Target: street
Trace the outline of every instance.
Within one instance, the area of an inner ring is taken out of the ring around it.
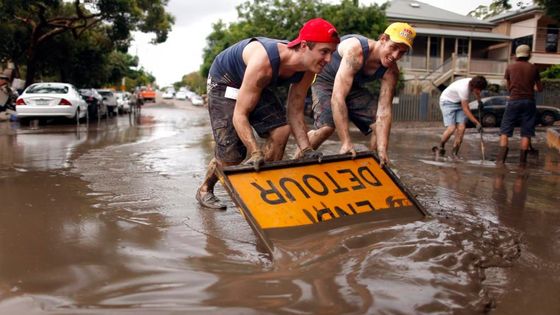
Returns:
[[[560,224],[560,153],[546,147],[545,129],[540,127],[532,144],[541,152],[523,169],[518,167],[518,130],[510,145],[510,156],[505,167],[496,167],[492,161],[481,161],[480,138],[474,130],[467,130],[460,160],[434,160],[430,148],[436,144],[443,129],[442,125],[420,126],[403,123],[393,124],[389,152],[392,168],[431,214],[426,220],[379,226],[365,223],[314,235],[299,242],[280,244],[281,255],[272,260],[257,248],[255,235],[220,184],[215,195],[229,203],[227,211],[212,211],[198,207],[194,196],[213,153],[213,139],[206,106],[195,107],[187,101],[159,100],[156,104],[146,104],[139,115],[123,115],[78,126],[61,122],[23,126],[16,122],[0,122],[0,314],[114,314],[138,312],[153,314],[436,314],[560,314]],[[495,157],[498,144],[498,129],[488,129],[484,137],[487,159]],[[324,154],[336,154],[339,144],[334,137],[321,147]],[[296,146],[290,140],[284,157],[289,159]],[[354,132],[354,139],[363,146],[370,140]]]

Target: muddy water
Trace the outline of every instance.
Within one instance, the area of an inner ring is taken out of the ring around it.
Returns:
[[[0,314],[108,314],[137,312],[164,314],[491,314],[560,314],[560,266],[560,221],[559,198],[560,168],[558,154],[546,149],[542,131],[534,144],[541,150],[538,161],[532,158],[526,170],[517,168],[514,148],[509,163],[504,169],[480,161],[478,136],[468,133],[461,161],[434,160],[427,151],[437,140],[442,128],[394,129],[390,151],[394,169],[432,215],[421,222],[396,222],[391,225],[360,224],[277,245],[274,259],[257,250],[255,235],[231,202],[226,212],[200,210],[193,197],[212,153],[212,138],[205,109],[177,102],[176,106],[158,104],[147,106],[136,120],[126,116],[77,128],[64,124],[40,125],[33,128],[0,122]],[[490,152],[498,145],[495,131],[484,139]],[[329,140],[322,149],[327,153],[336,153],[338,143]],[[229,199],[222,187],[217,186],[218,197]]]

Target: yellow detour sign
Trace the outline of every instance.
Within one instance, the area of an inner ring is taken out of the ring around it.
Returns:
[[[241,166],[229,167],[219,171],[221,180],[229,193],[253,229],[272,253],[272,240],[292,238],[320,229],[329,229],[339,226],[368,221],[385,221],[391,219],[422,219],[427,213],[404,187],[390,169],[380,167],[377,158],[370,152],[362,152],[354,160],[348,155],[336,155],[324,157],[322,162],[303,160],[280,161],[266,164],[259,172],[255,172],[251,166]]]

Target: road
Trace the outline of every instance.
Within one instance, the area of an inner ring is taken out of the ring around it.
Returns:
[[[467,132],[461,160],[433,160],[430,150],[444,128],[396,124],[392,131],[390,153],[392,167],[432,216],[422,221],[376,227],[367,223],[324,233],[283,248],[286,254],[273,260],[257,250],[255,235],[230,200],[227,211],[209,211],[198,207],[194,195],[213,152],[213,143],[206,107],[195,107],[186,101],[168,101],[145,105],[139,116],[121,116],[77,127],[66,122],[21,126],[16,122],[0,122],[0,314],[84,314],[145,312],[151,314],[189,313],[200,314],[436,314],[559,314],[560,268],[560,166],[558,152],[546,148],[542,129],[533,144],[541,151],[538,160],[531,157],[525,170],[516,166],[517,138],[513,139],[509,163],[504,167],[480,161],[479,134]],[[488,130],[485,139],[489,157],[497,150],[497,130]],[[327,154],[335,154],[339,144],[333,138],[321,148]],[[219,184],[216,195],[228,201],[229,197]],[[367,139],[352,134],[363,146]],[[293,152],[294,144],[290,142],[286,152]]]

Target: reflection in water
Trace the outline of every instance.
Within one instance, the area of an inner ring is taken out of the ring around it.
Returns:
[[[0,193],[3,197],[0,215],[0,313],[13,314],[128,314],[132,312],[194,314],[537,314],[559,314],[557,295],[560,282],[560,237],[558,201],[558,155],[544,159],[545,167],[530,166],[527,172],[471,164],[462,161],[427,164],[421,161],[432,159],[425,140],[438,133],[411,133],[393,137],[391,157],[395,159],[395,170],[433,216],[418,222],[391,222],[390,226],[365,223],[277,243],[273,260],[257,251],[256,236],[230,200],[227,211],[209,211],[198,207],[193,196],[212,152],[213,143],[205,109],[152,108],[146,105],[138,122],[132,123],[127,116],[92,125],[77,138],[53,142],[63,153],[47,153],[60,164],[45,162],[39,150],[22,152],[16,136],[1,136]],[[464,153],[478,156],[478,138],[467,135]],[[337,153],[339,142],[327,141],[324,152]],[[33,158],[23,158],[29,153],[43,161],[35,164],[46,170],[39,171],[28,165],[35,163]],[[30,172],[17,172],[10,166],[14,160]],[[221,199],[229,200],[226,192],[219,185],[216,192]],[[69,136],[57,126],[48,133]],[[23,145],[41,146],[22,137]]]

